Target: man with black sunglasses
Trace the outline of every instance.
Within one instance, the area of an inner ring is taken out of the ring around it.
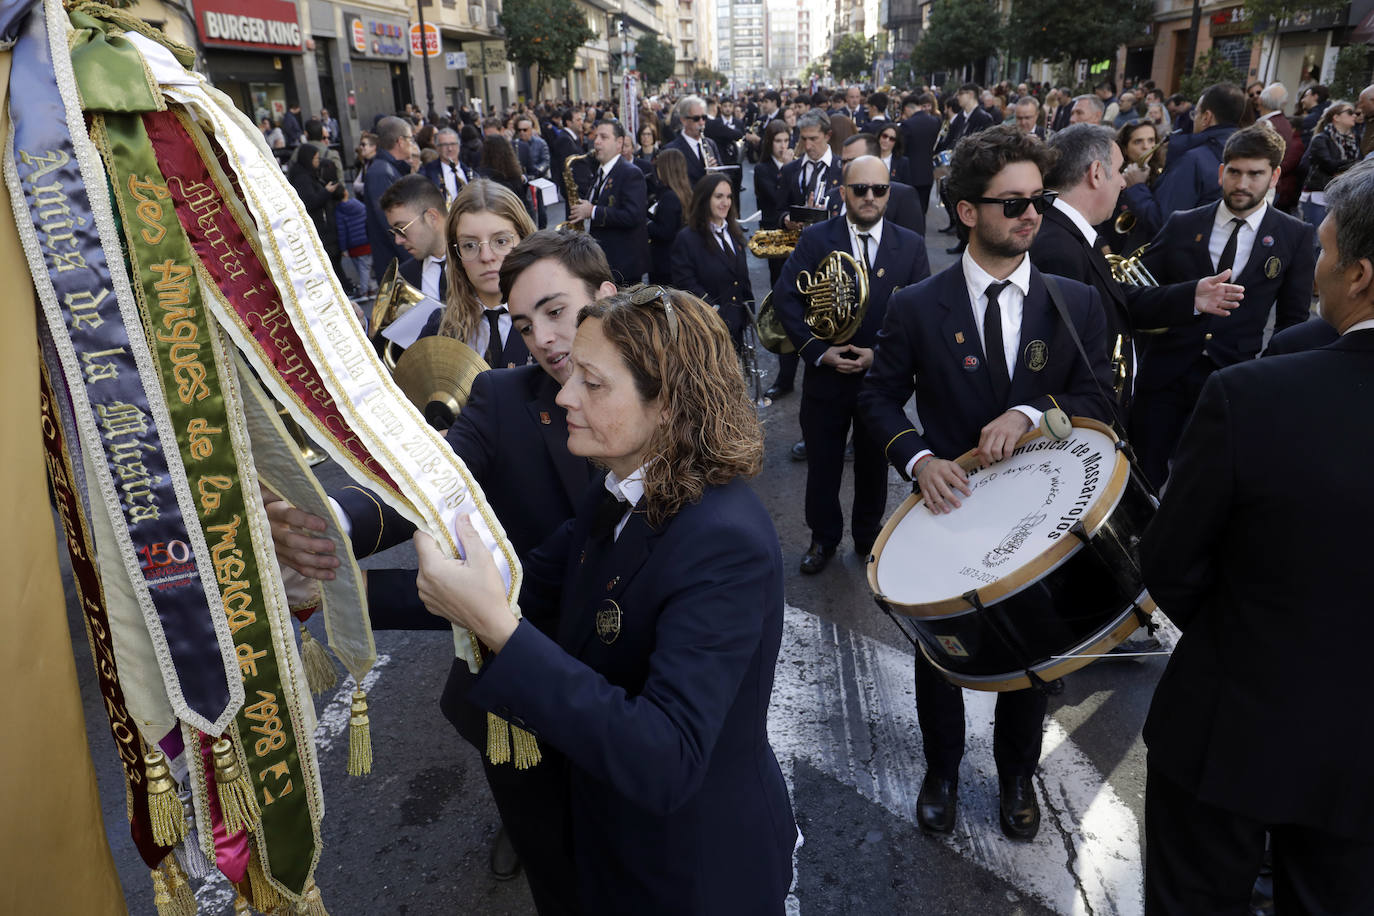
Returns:
[[[1059,280],[1067,311],[1093,365],[1085,365],[1027,253],[1054,194],[1046,193],[1042,176],[1053,155],[1041,141],[1005,124],[962,139],[953,152],[948,190],[970,241],[960,261],[943,272],[892,296],[858,405],[863,423],[900,473],[918,485],[928,511],[939,514],[957,511],[970,492],[967,476],[954,459],[976,447],[983,463],[992,464],[1010,455],[1020,437],[1039,423],[1043,412],[1056,405],[1070,415],[1107,419],[1110,411],[1100,391],[1109,387],[1103,308],[1095,290],[1073,280]],[[928,832],[947,833],[953,829],[964,737],[963,691],[945,680],[921,652],[916,655],[916,702],[928,769],[917,802],[917,821]],[[1003,832],[1012,839],[1031,840],[1038,831],[1040,814],[1032,780],[1040,755],[1047,694],[1032,689],[998,693],[993,752],[1000,780],[1000,819]],[[914,392],[923,430],[917,432],[903,409]]]
[[[804,514],[812,538],[799,567],[804,574],[820,573],[835,554],[844,534],[844,518],[839,496],[846,441],[854,426],[854,496],[850,527],[856,554],[866,559],[880,529],[887,497],[887,477],[882,451],[857,415],[857,399],[866,372],[873,361],[873,345],[893,291],[929,277],[929,268],[922,237],[885,219],[890,181],[887,169],[878,157],[862,156],[846,164],[841,179],[846,213],[806,228],[772,291],[776,310],[805,368],[800,414],[808,468]],[[804,320],[805,303],[795,284],[802,270],[815,275],[824,257],[835,251],[848,253],[867,275],[869,287],[868,309],[856,333],[842,344],[818,338]]]
[[[681,132],[675,139],[664,145],[662,149],[678,149],[686,159],[689,182],[693,186],[709,171],[716,170],[721,163],[721,155],[716,143],[704,134],[707,117],[705,100],[696,96],[688,96],[677,103],[676,114],[680,120]]]

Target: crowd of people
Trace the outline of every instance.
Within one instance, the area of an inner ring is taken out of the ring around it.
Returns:
[[[397,260],[403,277],[438,305],[424,331],[462,340],[490,364],[448,434],[509,533],[526,571],[519,622],[505,611],[502,582],[469,528],[467,560],[447,559],[418,534],[419,570],[369,574],[374,627],[467,626],[493,653],[478,675],[455,662],[441,707],[463,736],[483,750],[488,712],[541,736],[546,760],[529,771],[486,765],[504,827],[491,866],[507,876],[523,866],[540,913],[781,914],[797,829],[764,726],[782,629],[782,553],[770,516],[742,480],[761,470],[761,433],[735,354],[766,290],[754,289],[739,202],[748,169],[762,229],[794,233],[784,256],[769,260],[772,306],[792,347],[767,393],[784,398],[804,366],[795,457],[807,464],[803,574],[821,574],[845,540],[867,558],[885,518],[890,464],[937,514],[957,512],[970,491],[962,454],[995,465],[1054,410],[1109,423],[1133,448],[1140,474],[1164,501],[1141,549],[1146,584],[1184,633],[1148,720],[1147,913],[1245,912],[1269,839],[1279,912],[1369,912],[1374,902],[1366,877],[1374,733],[1308,717],[1332,696],[1367,698],[1353,652],[1373,635],[1354,588],[1374,490],[1360,483],[1374,330],[1374,166],[1360,166],[1374,85],[1351,104],[1308,86],[1290,119],[1285,86],[1214,84],[1193,101],[1145,85],[1080,92],[1026,83],[984,89],[970,82],[945,91],[777,90],[646,100],[629,126],[607,105],[542,103],[490,116],[382,117],[358,145],[358,177],[344,182],[306,142],[292,158],[291,179],[324,236],[334,222],[340,268],[362,294]],[[915,690],[927,766],[915,817],[932,834],[955,829],[964,729],[962,694],[918,651]],[[1000,693],[994,735],[1001,831],[1015,841],[1033,840],[1041,822],[1036,789],[1047,689]],[[807,319],[806,283],[836,251],[868,278],[868,311],[842,341],[819,335]],[[268,506],[282,563],[325,579],[339,563],[321,520],[279,502]],[[415,529],[362,489],[331,493],[358,556],[397,544]],[[942,205],[958,261],[932,276],[925,237],[928,211]],[[1274,417],[1318,414],[1323,427],[1296,446],[1265,436]],[[1328,524],[1315,527],[1307,508],[1318,489],[1342,504]],[[1297,651],[1303,683],[1277,685],[1286,652]],[[566,224],[549,229],[550,183],[566,203]],[[848,458],[855,482],[848,525],[839,490]],[[1265,735],[1291,733],[1303,749],[1274,751]],[[1315,486],[1293,487],[1289,467],[1313,472]],[[1135,265],[1125,283],[1115,259]]]

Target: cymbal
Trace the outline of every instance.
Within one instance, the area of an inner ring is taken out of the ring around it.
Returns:
[[[429,336],[418,340],[404,351],[397,363],[394,373],[394,380],[406,396],[437,430],[448,430],[468,398],[475,375],[490,368],[471,348],[456,339],[445,336]]]

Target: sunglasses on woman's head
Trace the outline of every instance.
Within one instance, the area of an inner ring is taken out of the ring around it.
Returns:
[[[630,302],[637,307],[648,307],[656,304],[662,307],[665,314],[669,332],[670,341],[675,343],[678,338],[678,324],[671,300],[666,290],[660,286],[644,286],[631,293]]]

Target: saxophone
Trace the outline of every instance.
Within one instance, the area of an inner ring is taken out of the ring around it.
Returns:
[[[582,201],[573,172],[573,164],[589,157],[591,153],[584,153],[565,158],[562,175],[566,193],[566,206],[568,211]],[[561,231],[584,232],[583,221],[568,219],[558,225],[557,229]]]

